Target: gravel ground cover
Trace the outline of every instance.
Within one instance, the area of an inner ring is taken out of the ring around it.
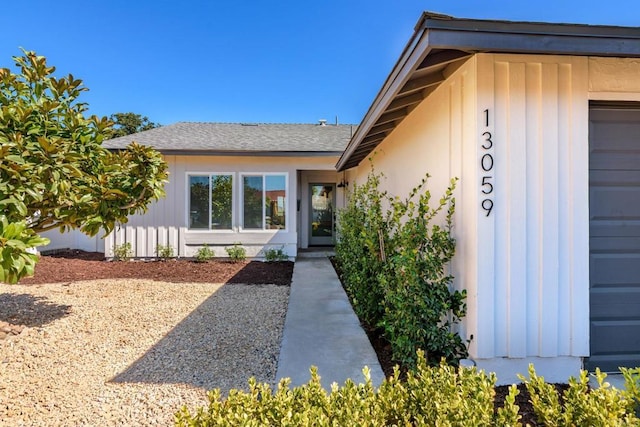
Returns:
[[[0,285],[0,321],[25,327],[0,339],[0,426],[141,426],[172,425],[174,412],[183,405],[193,408],[206,404],[206,390],[219,387],[225,394],[231,388],[246,389],[248,377],[254,376],[261,382],[274,383],[289,286],[197,283],[174,283],[135,279],[117,279],[113,278],[64,283],[27,285]]]

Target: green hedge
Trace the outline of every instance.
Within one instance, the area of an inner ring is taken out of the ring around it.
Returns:
[[[342,282],[358,317],[369,325],[380,328],[391,345],[394,360],[409,368],[414,367],[417,349],[424,350],[429,361],[436,366],[443,357],[454,364],[467,355],[466,342],[454,332],[456,324],[466,315],[466,291],[454,289],[453,278],[449,273],[449,264],[455,252],[455,242],[452,232],[455,203],[453,195],[457,179],[452,179],[441,198],[433,201],[427,186],[428,175],[403,199],[379,189],[383,175],[375,172],[373,166],[366,181],[353,186],[347,205],[339,213],[336,260],[340,270]]]
[[[435,367],[427,365],[423,352],[418,352],[417,369],[408,373],[406,380],[400,380],[399,372],[384,381],[377,390],[373,386],[365,367],[365,384],[356,384],[349,379],[341,388],[335,383],[329,393],[322,388],[316,369],[312,367],[310,381],[303,386],[290,388],[288,379],[281,381],[274,392],[268,384],[258,384],[254,379],[249,380],[249,392],[232,390],[225,400],[218,389],[209,393],[209,406],[191,413],[185,406],[176,415],[176,426],[452,426],[522,426],[515,399],[518,393],[517,387],[512,386],[502,408],[494,409],[496,374],[487,374],[474,368],[453,367],[443,362]],[[571,379],[561,402],[555,388],[536,375],[535,370],[530,366],[529,379],[524,379],[540,426],[636,426],[640,424],[635,412],[639,395],[640,369],[625,370],[626,390],[616,390],[604,383],[604,374],[598,373],[599,388],[589,390],[587,373],[583,372],[578,379]]]

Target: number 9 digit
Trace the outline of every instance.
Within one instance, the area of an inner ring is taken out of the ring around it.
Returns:
[[[493,201],[490,199],[484,199],[481,204],[481,206],[486,212],[486,213],[487,218],[490,214],[493,208]]]

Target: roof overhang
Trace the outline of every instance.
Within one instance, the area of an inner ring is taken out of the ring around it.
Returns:
[[[619,57],[640,57],[640,27],[624,27],[501,21],[462,19],[425,12],[418,21],[413,35],[370,107],[335,167],[340,171],[356,166],[374,150],[416,106],[446,79],[446,75],[476,53],[508,53]]]
[[[344,152],[340,151],[251,151],[229,150],[193,150],[187,149],[179,150],[155,149],[164,155],[197,156],[219,156],[258,157],[338,157]],[[110,149],[114,151],[119,149]]]

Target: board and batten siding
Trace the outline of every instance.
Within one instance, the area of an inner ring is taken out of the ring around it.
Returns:
[[[525,373],[528,363],[534,362],[548,376],[560,371],[565,378],[581,369],[582,358],[589,355],[588,268],[588,59],[578,57],[478,54],[478,138],[485,130],[492,133],[494,165],[494,209],[488,217],[483,209],[478,209],[478,270],[476,319],[470,319],[469,332],[476,331],[477,341],[471,352],[479,367]],[[485,109],[489,115],[488,127],[483,121]]]
[[[443,193],[451,176],[460,178],[456,191],[456,213],[453,232],[458,245],[451,267],[456,287],[466,289],[468,311],[459,331],[464,339],[470,339],[469,355],[481,368],[497,372],[500,384],[518,381],[516,373],[525,373],[529,363],[534,363],[539,373],[557,381],[566,381],[567,376],[577,373],[589,352],[588,269],[588,58],[495,54],[477,54],[448,75],[446,80],[405,118],[377,149],[374,159],[375,168],[387,176],[382,185],[393,194],[403,197],[428,171],[432,176],[429,187],[435,198]],[[349,172],[352,179],[362,182],[370,169],[365,162]],[[482,156],[488,153],[494,158],[489,172],[481,169]],[[488,196],[482,193],[483,176],[488,176],[494,190]],[[489,217],[480,203],[489,198],[493,204]],[[481,149],[487,138],[485,132],[491,132],[491,150]]]
[[[337,178],[334,167],[337,157],[276,157],[190,156],[166,156],[170,171],[169,182],[165,188],[167,196],[159,201],[152,204],[145,214],[131,216],[126,224],[123,224],[105,239],[105,255],[112,256],[114,245],[120,245],[126,242],[131,243],[135,258],[156,257],[156,246],[160,244],[173,246],[176,257],[191,257],[205,243],[215,251],[216,256],[227,257],[225,247],[238,243],[246,247],[248,257],[260,256],[260,252],[264,247],[283,248],[289,256],[296,256],[298,243],[297,201],[299,194],[297,186],[297,170],[329,170]],[[287,204],[288,214],[286,230],[270,230],[248,231],[240,230],[240,210],[241,174],[282,173],[287,175]],[[234,209],[233,215],[234,219],[233,231],[188,230],[187,225],[187,211],[188,197],[187,174],[233,173]]]

